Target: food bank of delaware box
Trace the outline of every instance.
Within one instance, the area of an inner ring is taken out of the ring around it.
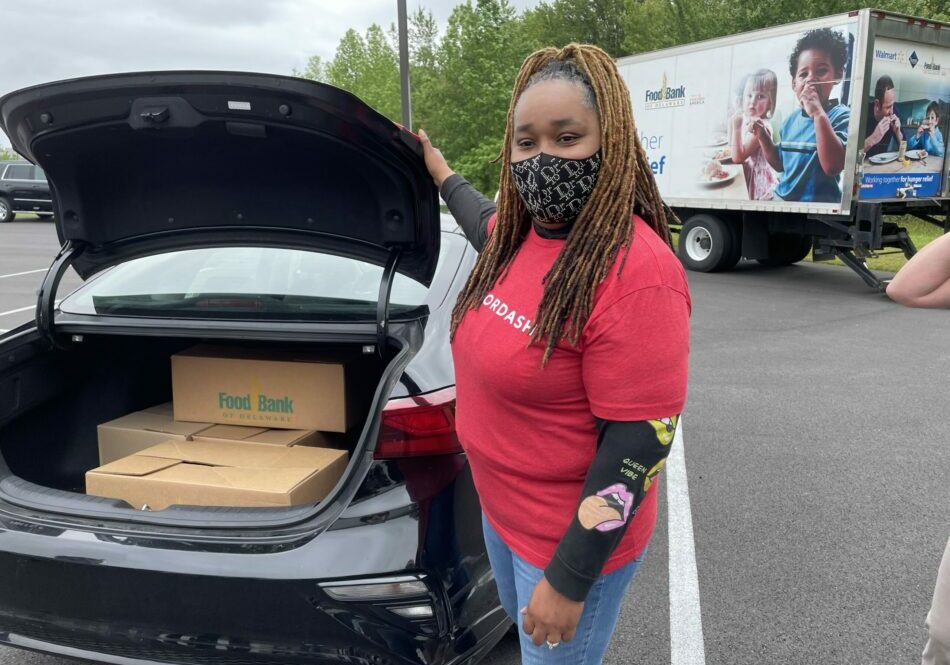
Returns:
[[[262,352],[235,348],[200,345],[172,356],[172,380],[174,411],[176,420],[195,421],[274,428],[316,430],[345,433],[357,417],[354,395],[355,383],[351,364],[314,355],[275,351]]]
[[[191,437],[195,441],[241,442],[285,446],[300,446],[333,447],[331,443],[319,432],[315,430],[299,430],[264,428],[231,425],[213,425]]]
[[[98,425],[97,430],[100,464],[106,464],[144,449],[170,439],[185,440],[194,435],[213,426],[211,422],[190,422],[176,421],[172,414],[172,406],[168,404],[152,407],[142,411],[131,413],[108,422]]]
[[[314,503],[324,498],[339,480],[347,464],[347,451],[308,447],[290,447],[261,444],[235,444],[231,442],[170,440],[86,472],[86,492],[90,495],[119,499],[138,509],[161,510],[173,505],[244,507],[277,507]]]

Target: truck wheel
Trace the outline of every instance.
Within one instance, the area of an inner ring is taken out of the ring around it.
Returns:
[[[678,256],[688,270],[703,272],[711,272],[732,269],[740,257],[736,247],[736,233],[729,222],[710,215],[698,214],[689,218],[683,225],[679,237]]]
[[[16,218],[12,207],[10,203],[7,199],[0,197],[0,223],[7,223],[12,221]]]
[[[760,264],[767,267],[780,267],[794,264],[805,259],[811,250],[812,246],[812,241],[811,237],[788,234],[774,234],[769,237],[769,257],[764,259],[757,259]]]

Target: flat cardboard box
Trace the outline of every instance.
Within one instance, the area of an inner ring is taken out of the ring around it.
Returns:
[[[132,413],[99,425],[97,430],[100,464],[105,464],[138,452],[144,449],[170,439],[184,440],[212,426],[209,422],[190,422],[176,421],[173,417],[170,406],[161,405],[141,411]]]
[[[316,430],[297,430],[273,429],[232,425],[213,425],[190,438],[196,441],[224,441],[253,443],[284,446],[298,446],[333,447],[326,437]]]
[[[278,351],[265,353],[233,348],[203,345],[172,355],[172,381],[175,420],[288,429],[319,430],[333,432],[346,432],[355,421],[358,410],[353,391],[357,384],[353,376],[355,364],[321,356]]]
[[[89,495],[120,499],[138,509],[162,510],[172,505],[247,507],[276,507],[315,503],[324,498],[340,479],[347,463],[347,451],[308,447],[288,447],[260,444],[235,445],[231,442],[170,440],[86,473],[86,490]]]

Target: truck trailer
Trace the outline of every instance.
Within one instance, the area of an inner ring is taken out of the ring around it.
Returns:
[[[883,291],[884,283],[867,267],[866,258],[899,251],[909,258],[917,251],[907,231],[885,216],[909,214],[950,231],[950,161],[946,157],[950,126],[950,24],[870,8],[621,58],[616,63],[630,90],[640,145],[645,152],[662,196],[680,219],[678,252],[687,269],[705,272],[731,270],[743,256],[769,266],[790,265],[812,254],[815,262],[839,258],[872,287]]]

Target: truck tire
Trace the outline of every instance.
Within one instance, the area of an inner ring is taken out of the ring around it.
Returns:
[[[13,221],[15,217],[12,206],[8,199],[0,197],[0,223],[7,223]]]
[[[705,214],[698,214],[689,218],[683,225],[679,236],[678,253],[680,259],[688,270],[702,272],[711,272],[728,270],[735,266],[739,259],[740,249],[737,245],[737,233],[733,224],[714,216]]]
[[[769,257],[757,261],[762,265],[768,267],[778,267],[791,265],[805,259],[811,251],[812,245],[811,237],[789,234],[774,234],[769,237]]]

